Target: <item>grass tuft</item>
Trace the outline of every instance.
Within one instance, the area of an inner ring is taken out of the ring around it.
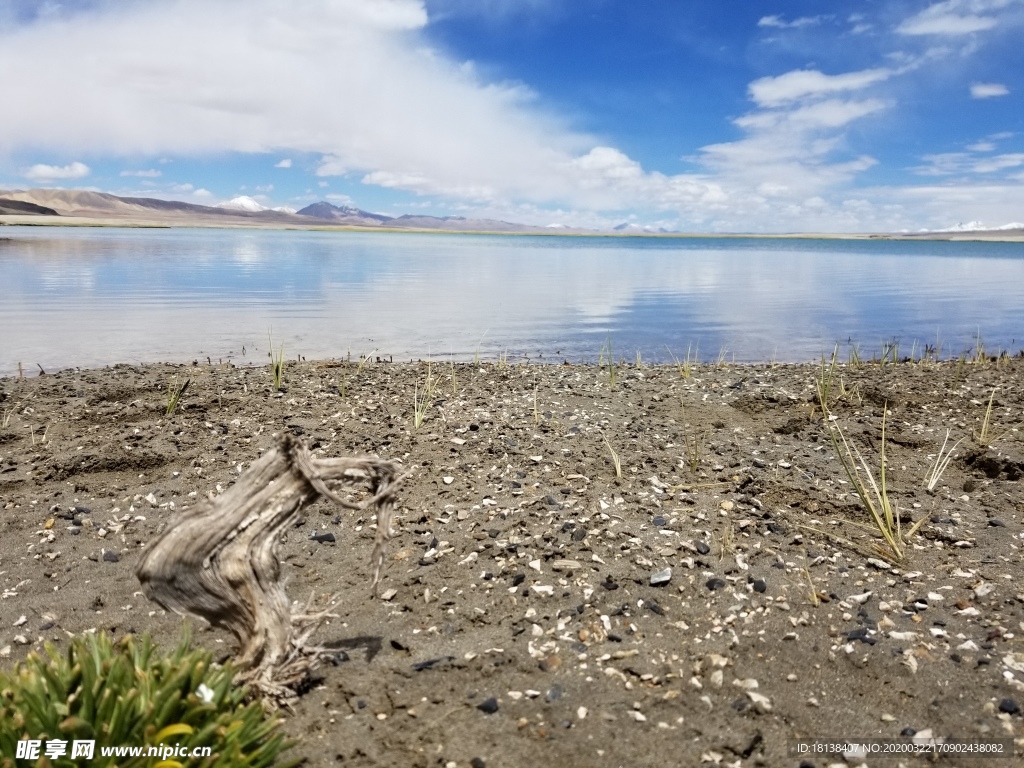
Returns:
[[[930,468],[925,477],[924,484],[928,491],[933,491],[953,457],[953,452],[964,438],[957,440],[946,452],[946,447],[951,431],[947,429],[944,441],[936,457],[934,465]]]
[[[284,346],[283,341],[277,353],[275,356],[272,336],[268,334],[270,349],[268,354],[271,359],[271,370],[273,382],[273,387],[275,391],[281,391],[283,384],[284,358]]]
[[[622,475],[621,462],[619,456],[610,443],[606,435],[602,433],[603,440],[611,456],[615,472],[616,479],[621,479]]]
[[[183,383],[179,384],[176,376],[173,381],[168,384],[167,393],[167,403],[165,411],[165,417],[171,416],[179,406],[182,398],[190,383],[190,379],[186,379]]]
[[[414,396],[413,400],[414,408],[414,428],[419,429],[423,424],[427,410],[433,398],[437,385],[437,381],[432,375],[431,365],[428,361],[427,374],[423,390],[421,392],[417,384],[414,387]]]

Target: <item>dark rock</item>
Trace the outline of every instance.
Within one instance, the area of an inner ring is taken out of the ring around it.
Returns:
[[[561,699],[564,692],[563,688],[558,684],[554,684],[547,692],[545,696],[546,701],[550,703]]]
[[[659,515],[653,518],[652,523],[655,526],[660,528],[667,525],[667,521],[665,517]]]
[[[604,581],[600,584],[603,588],[609,591],[613,591],[618,589],[619,585],[612,580],[611,577],[606,577]]]
[[[499,709],[499,703],[495,697],[489,697],[475,707],[486,714],[495,714]]]
[[[478,757],[471,758],[470,764],[471,768],[486,768],[486,762],[482,758]]]
[[[760,593],[766,592],[767,586],[766,582],[762,579],[755,579],[752,583],[753,588],[755,592]]]
[[[709,590],[714,591],[723,588],[727,586],[727,582],[721,578],[713,577],[706,582],[705,585]]]
[[[868,627],[861,627],[843,634],[849,640],[858,640],[869,645],[874,645],[878,639],[870,635],[870,631]]]
[[[1001,520],[996,518],[988,519],[988,525],[991,527],[1005,527],[1005,523]]]
[[[694,546],[697,552],[702,555],[710,554],[710,546],[705,542],[701,540],[694,541]]]
[[[454,661],[455,657],[451,656],[445,656],[441,657],[435,658],[413,664],[412,669],[418,672],[428,670],[437,665]]]
[[[525,574],[521,573],[516,573],[513,578],[512,583],[513,586],[518,586],[525,581]]]
[[[315,541],[319,543],[335,543],[336,539],[333,533],[329,532],[313,534],[310,538]]]
[[[1008,698],[1000,700],[999,707],[999,711],[1005,713],[1013,715],[1021,713],[1020,707],[1014,699]]]
[[[120,561],[120,557],[119,553],[115,550],[104,550],[103,554],[102,559],[107,562],[111,562],[115,563]]]
[[[578,542],[586,538],[588,531],[586,528],[578,527],[572,531],[571,540]]]

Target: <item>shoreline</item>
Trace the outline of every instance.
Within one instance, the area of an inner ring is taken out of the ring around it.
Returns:
[[[1024,242],[1024,230],[990,230],[955,232],[899,233],[634,233],[545,230],[539,227],[536,231],[471,230],[340,225],[302,225],[289,223],[257,222],[233,223],[196,220],[129,218],[107,218],[61,215],[59,221],[51,217],[32,215],[0,215],[0,226],[166,229],[177,228],[246,229],[295,231],[371,232],[452,235],[568,237],[630,238],[651,239],[767,239],[818,240],[944,241],[957,242]]]
[[[531,365],[285,361],[282,390],[275,390],[269,366],[131,364],[0,380],[0,581],[4,593],[0,661],[6,669],[46,641],[63,650],[70,632],[151,633],[171,648],[183,622],[142,598],[133,571],[142,551],[167,521],[228,488],[283,433],[302,439],[319,456],[374,454],[401,462],[412,474],[400,492],[395,534],[386,551],[380,600],[368,600],[373,521],[319,501],[284,536],[279,552],[290,598],[337,596],[333,619],[316,638],[345,648],[285,717],[285,733],[303,740],[289,755],[312,761],[336,754],[348,765],[389,768],[481,761],[489,767],[544,759],[568,766],[702,763],[711,752],[770,765],[786,764],[796,739],[861,737],[906,740],[906,732],[973,741],[1000,739],[1014,755],[975,763],[991,767],[1016,764],[1024,754],[1024,590],[1024,359],[839,365],[829,378],[829,411],[876,476],[885,445],[888,491],[909,536],[903,559],[889,559],[842,467],[818,402],[821,364],[627,365]],[[193,642],[229,659],[234,638],[208,629],[193,632]],[[937,453],[953,454],[930,491]],[[190,384],[170,416],[169,397],[187,379]]]

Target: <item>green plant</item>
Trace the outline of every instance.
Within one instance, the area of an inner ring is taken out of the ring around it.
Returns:
[[[859,344],[855,345],[851,344],[848,356],[848,363],[851,369],[862,365],[862,361]]]
[[[176,376],[173,381],[168,383],[167,392],[167,403],[164,416],[168,417],[172,415],[179,405],[182,398],[190,383],[190,379],[186,379],[183,383],[179,384]]]
[[[926,516],[922,517],[907,533],[903,533],[900,518],[890,499],[886,479],[885,426],[885,408],[882,421],[879,478],[877,482],[874,474],[858,449],[850,445],[839,426],[823,404],[822,408],[833,445],[849,480],[870,517],[874,528],[882,537],[886,547],[876,547],[877,552],[887,559],[898,561],[904,560],[906,542],[927,520]]]
[[[427,369],[427,375],[422,393],[417,385],[414,385],[414,428],[418,429],[423,423],[427,410],[436,390],[437,382],[432,375],[431,364],[432,363],[428,362]]]
[[[272,336],[268,335],[270,347],[269,355],[271,359],[271,370],[274,390],[277,391],[281,390],[283,383],[284,357],[284,344],[282,343],[277,354],[275,356]]]
[[[290,746],[279,731],[279,719],[267,716],[258,702],[245,705],[246,691],[233,685],[234,672],[230,665],[214,666],[210,652],[203,650],[189,652],[187,636],[171,655],[157,654],[149,637],[127,636],[115,643],[104,633],[73,637],[64,654],[47,644],[45,655],[33,652],[10,673],[0,670],[0,768],[14,768],[18,741],[41,740],[40,751],[62,741],[67,754],[43,759],[40,765],[78,766],[81,758],[71,756],[75,741],[94,740],[94,754],[89,766],[141,768],[159,763],[166,768],[188,764],[231,767],[275,765],[281,753]],[[197,748],[207,752],[204,758],[190,757]],[[141,755],[125,756],[131,747],[140,748]]]
[[[621,479],[622,475],[621,464],[619,456],[610,443],[606,435],[602,432],[602,437],[607,448],[610,453],[614,467],[616,478]]]
[[[938,483],[942,475],[949,464],[953,456],[953,452],[964,438],[957,440],[950,448],[948,452],[945,451],[951,431],[947,429],[943,444],[938,452],[934,465],[930,468],[925,477],[924,484],[928,491],[932,491]]]
[[[987,445],[996,439],[990,435],[991,418],[993,406],[994,396],[998,388],[994,388],[990,396],[982,422],[980,430],[976,431],[974,435],[976,442],[982,445]]]
[[[830,364],[826,366],[826,359],[823,352],[821,356],[820,374],[816,381],[816,391],[819,401],[822,405],[823,410],[826,410],[831,400],[831,390],[834,378],[837,362],[837,358],[839,345],[837,343],[834,348]]]

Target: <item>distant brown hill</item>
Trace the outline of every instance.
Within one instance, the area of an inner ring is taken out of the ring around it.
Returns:
[[[311,228],[338,226],[395,229],[434,230],[466,232],[552,233],[551,229],[493,220],[409,215],[395,217],[369,212],[350,206],[335,206],[322,200],[294,213],[270,210],[251,211],[142,197],[124,197],[92,191],[53,189],[31,189],[4,192],[0,215],[44,214],[85,219],[101,223],[176,226],[272,227],[289,226]],[[560,228],[559,233],[572,232]]]
[[[4,198],[0,198],[0,215],[58,215],[56,210],[48,207],[29,202]]]

